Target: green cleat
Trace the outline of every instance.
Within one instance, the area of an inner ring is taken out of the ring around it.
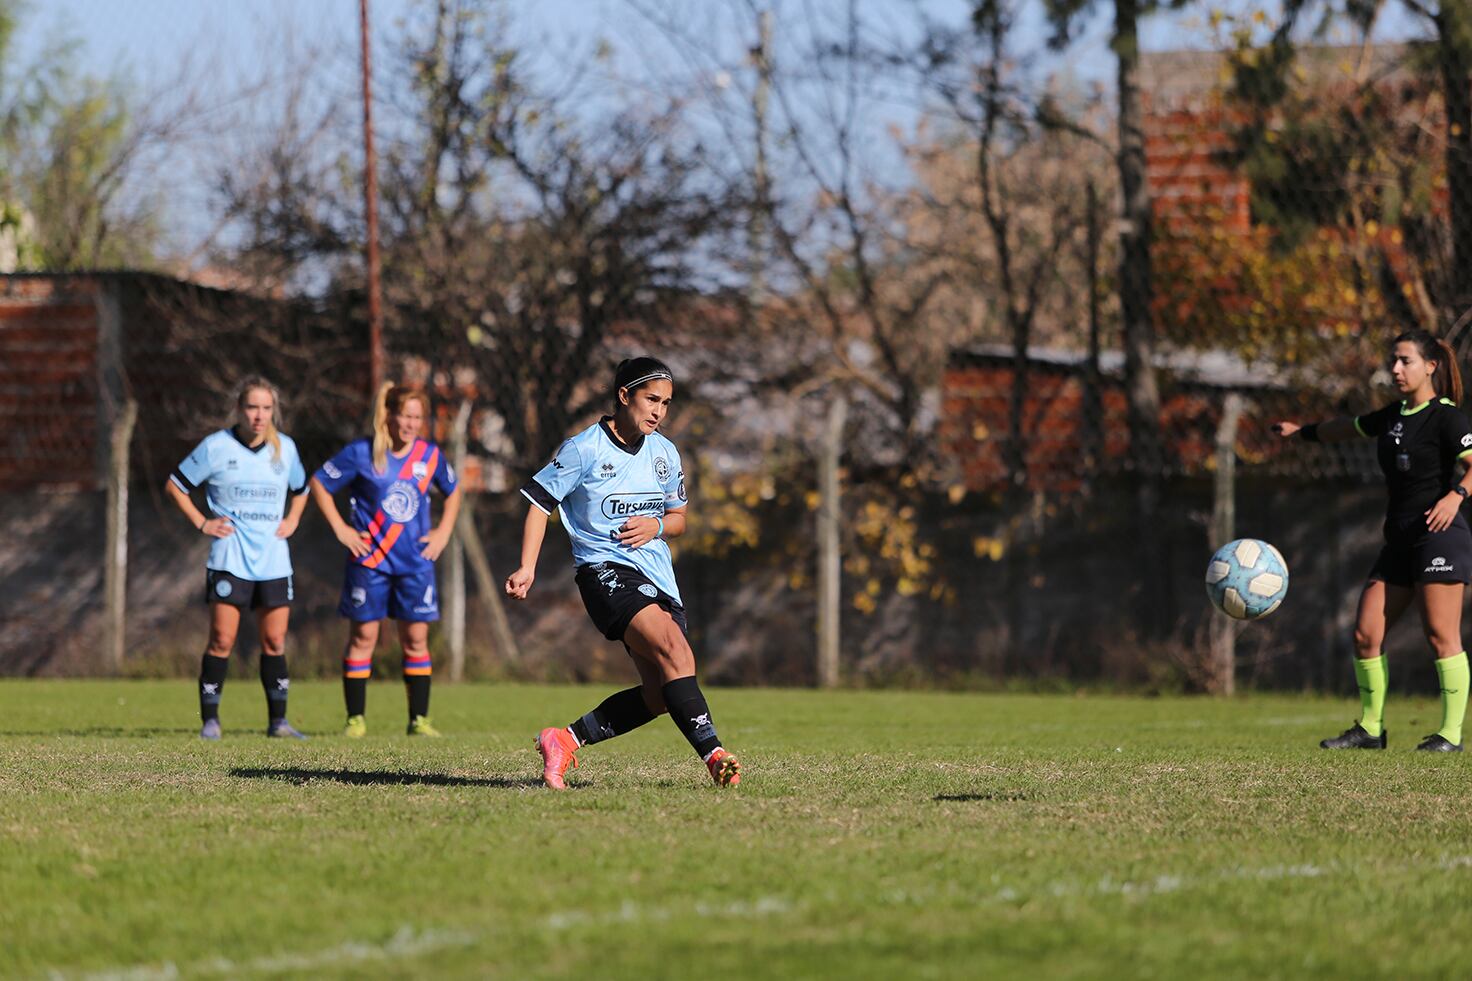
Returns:
[[[343,733],[345,737],[353,739],[361,739],[367,735],[367,729],[365,717],[361,715],[348,716]]]
[[[441,737],[441,733],[434,728],[428,716],[416,716],[410,719],[407,729],[407,734],[411,736],[423,736],[437,738]]]

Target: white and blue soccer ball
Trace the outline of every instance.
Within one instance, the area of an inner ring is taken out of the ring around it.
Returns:
[[[1227,615],[1240,620],[1257,620],[1269,615],[1281,605],[1288,589],[1289,575],[1286,563],[1281,553],[1269,543],[1255,539],[1239,539],[1221,546],[1212,557],[1208,565],[1205,578],[1206,591],[1213,604]]]

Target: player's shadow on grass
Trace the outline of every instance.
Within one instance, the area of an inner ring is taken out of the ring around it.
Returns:
[[[983,793],[942,794],[935,795],[932,799],[937,802],[977,802],[981,801],[996,802],[1007,802],[1026,801],[1030,799],[1030,795],[1021,792],[1011,791],[999,791]]]
[[[418,773],[382,770],[316,769],[296,767],[281,767],[253,768],[236,767],[229,771],[231,776],[248,779],[274,780],[299,785],[320,781],[326,781],[354,785],[420,785],[462,787],[521,788],[542,786],[540,777],[488,777],[484,778],[456,776],[438,773]]]
[[[0,730],[0,736],[57,736],[103,738],[148,738],[196,733],[196,729],[185,727],[139,727],[94,726],[82,728],[50,729],[38,730]]]

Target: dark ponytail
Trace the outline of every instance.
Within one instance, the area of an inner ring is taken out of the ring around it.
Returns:
[[[1443,340],[1422,328],[1404,332],[1395,338],[1392,345],[1407,342],[1415,344],[1422,360],[1436,362],[1440,368],[1433,374],[1433,383],[1437,395],[1460,405],[1463,395],[1463,385],[1457,359],[1451,347]]]

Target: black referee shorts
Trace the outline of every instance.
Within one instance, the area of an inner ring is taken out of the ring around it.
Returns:
[[[1419,516],[1403,521],[1387,521],[1385,525],[1385,544],[1368,578],[1372,581],[1382,581],[1391,586],[1408,587],[1421,583],[1445,582],[1466,584],[1472,581],[1472,530],[1460,512],[1446,530],[1434,533],[1426,530],[1424,517]]]
[[[618,563],[605,562],[578,566],[575,579],[586,609],[597,628],[610,640],[621,641],[632,619],[646,606],[657,604],[668,612],[687,637],[688,629],[683,606],[652,583],[644,574],[634,567]]]

